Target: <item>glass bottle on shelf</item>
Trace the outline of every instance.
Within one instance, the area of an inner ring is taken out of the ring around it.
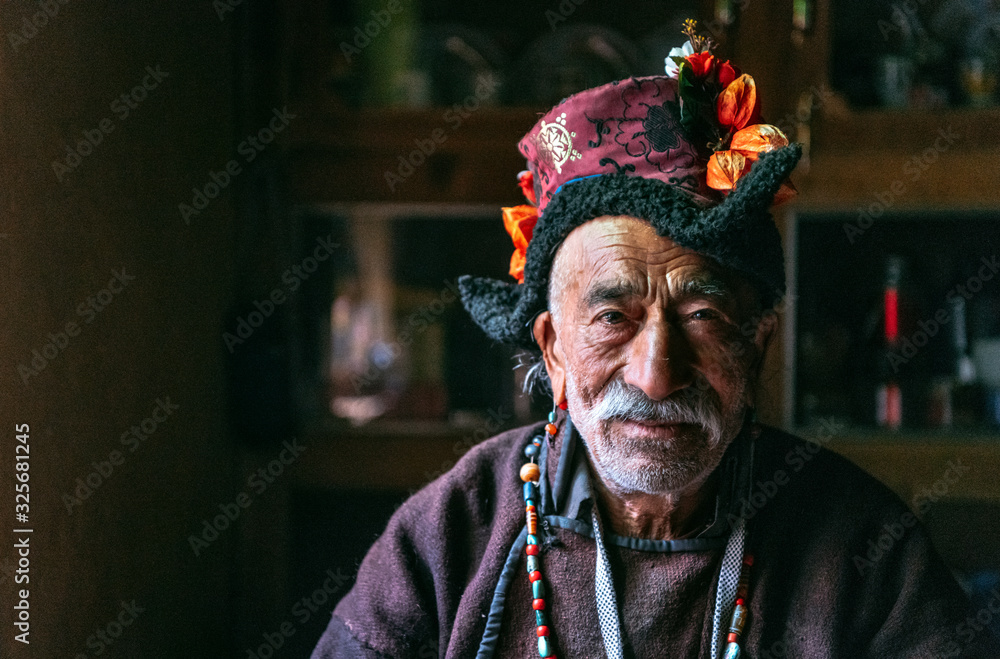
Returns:
[[[911,91],[914,83],[917,49],[917,41],[915,26],[915,17],[903,14],[898,20],[896,33],[890,32],[885,39],[888,44],[888,51],[879,56],[876,65],[875,88],[882,106],[890,108],[909,108]]]
[[[1000,65],[1000,39],[997,35],[997,30],[1000,26],[1000,14],[993,13],[986,16],[969,30],[964,50],[964,58],[960,67],[960,77],[963,91],[969,104],[973,107],[988,107],[996,104],[996,90]]]
[[[955,424],[965,426],[977,424],[982,416],[980,408],[981,390],[978,380],[976,368],[971,356],[968,338],[967,303],[963,296],[953,296],[952,301],[953,322],[952,343],[954,354],[953,390],[952,395],[954,412],[953,416]]]
[[[900,340],[900,292],[903,268],[903,260],[900,256],[892,255],[886,259],[882,300],[882,314],[881,325],[882,331],[880,356],[877,370],[878,380],[875,391],[876,419],[878,426],[895,431],[901,427],[903,419],[903,391],[901,386],[902,372],[906,365],[906,359],[899,356]]]
[[[932,368],[932,372],[925,410],[925,421],[930,428],[950,428],[956,423],[955,413],[956,403],[963,399],[963,393],[975,380],[975,369],[968,353],[966,329],[966,302],[961,296],[952,296],[947,301],[946,315],[932,321],[935,329],[942,325],[943,340],[937,342]]]

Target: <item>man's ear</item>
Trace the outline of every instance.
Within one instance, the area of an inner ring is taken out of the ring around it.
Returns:
[[[553,318],[549,311],[545,311],[536,317],[533,324],[533,335],[542,353],[547,373],[549,377],[555,403],[560,404],[566,400],[566,380],[565,357],[555,329]]]

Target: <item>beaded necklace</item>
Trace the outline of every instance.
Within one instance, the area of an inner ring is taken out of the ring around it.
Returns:
[[[538,537],[538,513],[540,468],[536,461],[541,451],[542,436],[538,435],[523,450],[529,461],[520,468],[520,477],[523,482],[527,534],[525,549],[528,578],[531,585],[539,658],[556,659],[550,639],[550,630],[545,598],[546,591],[541,570],[541,553]],[[734,601],[730,600],[732,612],[723,659],[739,659],[741,652],[739,640],[745,626],[748,615],[747,601],[748,593],[749,570],[753,563],[753,555],[744,552]],[[551,442],[557,433],[556,415],[554,410],[549,415],[545,430],[546,438]],[[712,657],[717,659],[717,630],[713,630]],[[740,533],[744,532],[741,524]]]
[[[525,454],[530,460],[520,468],[520,477],[523,482],[523,495],[525,504],[527,533],[525,549],[528,577],[531,584],[533,601],[532,606],[535,613],[536,630],[539,656],[543,658],[554,657],[549,639],[549,631],[545,603],[545,589],[540,568],[540,551],[537,534],[538,518],[536,504],[539,499],[538,483],[540,476],[540,469],[536,461],[541,449],[542,436],[536,436],[525,449]],[[550,440],[557,433],[554,410],[549,416],[549,422],[544,429]]]

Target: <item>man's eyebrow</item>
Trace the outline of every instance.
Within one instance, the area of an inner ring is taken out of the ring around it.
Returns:
[[[720,278],[712,276],[704,276],[696,278],[684,280],[681,285],[678,292],[678,298],[700,297],[726,299],[735,299],[735,292],[729,284]]]
[[[627,282],[619,281],[615,282],[599,283],[589,290],[583,298],[583,303],[587,309],[609,302],[619,301],[639,294],[638,290],[634,284]]]

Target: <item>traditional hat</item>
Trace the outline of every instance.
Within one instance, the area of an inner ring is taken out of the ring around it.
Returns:
[[[741,273],[757,287],[765,305],[772,306],[785,292],[784,261],[780,238],[768,208],[795,193],[786,180],[801,156],[800,145],[790,144],[778,128],[761,123],[754,79],[711,54],[710,40],[696,35],[692,21],[685,27],[690,41],[681,49],[674,49],[667,59],[667,75],[635,78],[614,82],[570,96],[547,113],[518,144],[529,165],[517,178],[531,204],[504,209],[504,223],[516,246],[510,270],[517,283],[467,276],[458,279],[462,302],[475,321],[492,339],[526,348],[536,348],[531,327],[534,317],[546,308],[550,266],[560,244],[574,228],[600,216],[629,215],[651,222],[657,233]]]

